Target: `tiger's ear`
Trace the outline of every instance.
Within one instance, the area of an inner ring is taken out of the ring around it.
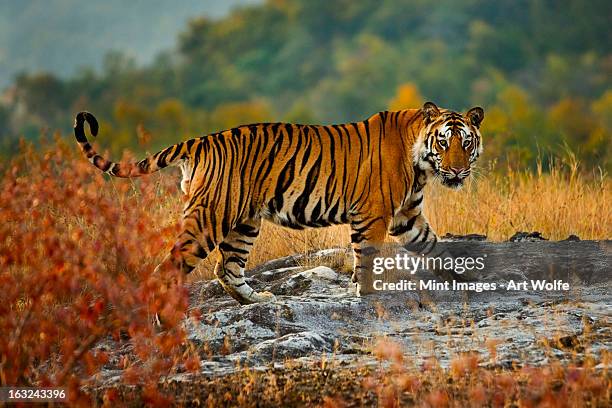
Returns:
[[[426,102],[423,106],[422,111],[423,109],[424,118],[426,123],[430,123],[437,118],[440,114],[439,108],[432,102]]]
[[[473,107],[466,113],[466,117],[467,117],[471,124],[477,128],[479,128],[481,123],[484,118],[484,110],[480,107]]]

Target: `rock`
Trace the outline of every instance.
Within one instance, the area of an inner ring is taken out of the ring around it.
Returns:
[[[573,242],[580,241],[580,238],[577,236],[573,234],[571,234],[564,240],[562,241],[569,241]]]
[[[312,331],[304,331],[306,332],[292,333],[288,334],[275,339],[267,340],[257,344],[249,349],[248,353],[253,357],[264,360],[269,360],[273,358],[295,358],[307,356],[312,353],[319,355],[323,352],[332,352],[334,347],[334,338]]]
[[[346,248],[329,248],[331,249],[326,249],[303,254],[292,255],[266,262],[251,269],[244,273],[248,276],[255,275],[265,271],[275,270],[299,266],[301,262],[310,261],[315,259],[323,261],[326,258],[334,257],[334,256],[351,254],[352,256],[350,249]]]
[[[452,290],[435,293],[405,290],[381,292],[359,297],[347,293],[350,277],[327,266],[303,267],[327,256],[351,255],[345,248],[286,258],[269,262],[250,271],[248,281],[257,291],[269,290],[277,295],[277,302],[242,306],[228,296],[215,280],[192,283],[190,309],[199,311],[200,322],[188,319],[183,323],[190,341],[201,350],[202,365],[199,374],[207,378],[229,375],[240,367],[284,366],[292,359],[314,360],[331,357],[350,365],[371,364],[377,338],[385,337],[399,343],[413,365],[418,366],[434,356],[442,367],[448,367],[455,356],[467,351],[474,351],[481,355],[484,366],[504,367],[544,364],[552,359],[564,362],[580,360],[587,355],[596,362],[610,351],[610,327],[609,312],[612,301],[610,287],[611,241],[569,241],[551,242],[542,239],[539,233],[518,233],[522,240],[498,243],[471,240],[446,243],[451,251],[487,255],[486,270],[476,277],[476,282],[506,283],[511,280],[551,279],[553,270],[571,280],[572,291],[552,293],[498,290],[481,292]],[[109,340],[102,345],[110,355],[106,378],[108,382],[119,381],[120,359],[112,353],[126,353],[125,342]],[[407,279],[438,279],[433,274],[408,276]],[[188,377],[177,374],[177,381],[192,381]],[[491,341],[495,342],[495,359],[491,353]]]
[[[486,235],[477,234],[457,235],[449,233],[448,233],[442,237],[442,239],[452,241],[486,241],[487,237]]]
[[[321,266],[302,272],[301,275],[309,279],[321,279],[331,281],[338,281],[339,276],[333,269],[324,266]]]
[[[526,242],[543,241],[548,240],[542,236],[540,232],[517,232],[508,240],[511,242]]]

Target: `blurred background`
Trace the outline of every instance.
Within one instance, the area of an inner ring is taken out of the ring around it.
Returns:
[[[116,155],[127,147],[138,154],[189,138],[250,122],[287,121],[306,123],[333,123],[361,120],[381,110],[419,107],[426,99],[458,111],[480,104],[487,112],[483,126],[486,158],[498,169],[510,164],[533,169],[538,162],[576,158],[584,168],[611,170],[612,107],[612,1],[496,0],[359,0],[219,0],[147,1],[0,0],[0,155],[6,157],[15,152],[21,137],[31,140],[56,131],[69,138],[75,112],[86,109],[94,113],[102,123],[100,144]]]

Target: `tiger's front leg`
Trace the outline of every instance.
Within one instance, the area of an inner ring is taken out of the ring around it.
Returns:
[[[389,230],[389,234],[407,250],[417,256],[425,256],[429,258],[453,258],[458,255],[451,252],[447,245],[436,245],[440,239],[434,231],[425,217],[422,212],[420,204],[422,200],[418,200],[396,214]],[[445,269],[437,265],[431,272],[445,279],[464,279],[452,270]]]
[[[402,209],[394,216],[388,232],[391,237],[410,251],[417,252],[424,255],[429,254],[434,247],[439,238],[422,212],[422,195],[415,200],[410,202],[406,208]]]
[[[386,235],[387,223],[384,217],[366,218],[356,217],[351,223],[351,241],[354,257],[354,264],[352,277],[349,286],[349,292],[359,295],[373,292],[372,281],[371,261],[379,250],[379,246],[383,243]]]

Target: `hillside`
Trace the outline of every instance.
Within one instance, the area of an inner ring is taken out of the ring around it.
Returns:
[[[610,170],[612,118],[612,32],[608,29],[612,3],[600,0],[592,1],[586,9],[580,0],[560,2],[550,0],[489,2],[484,0],[425,2],[419,0],[351,1],[270,0],[263,4],[241,8],[218,20],[202,17],[192,19],[171,42],[178,44],[145,66],[136,66],[131,58],[117,53],[105,56],[102,72],[83,70],[65,79],[52,74],[33,73],[19,77],[4,97],[4,106],[0,106],[0,125],[5,139],[14,140],[20,134],[35,138],[41,128],[69,131],[75,111],[88,109],[102,119],[103,128],[112,131],[113,138],[101,137],[101,142],[116,153],[127,147],[138,148],[134,131],[140,123],[153,133],[153,148],[183,139],[249,122],[285,120],[304,122],[339,122],[360,120],[379,110],[415,107],[427,100],[458,110],[481,104],[485,109],[484,131],[487,139],[486,155],[497,163],[507,161],[535,167],[536,160],[575,157],[589,168],[598,166]],[[104,47],[94,45],[87,50],[104,56]],[[140,41],[126,37],[122,41],[138,48]],[[112,37],[100,36],[99,40],[112,44]],[[156,35],[143,42],[157,43]],[[66,47],[74,55],[73,46]]]

